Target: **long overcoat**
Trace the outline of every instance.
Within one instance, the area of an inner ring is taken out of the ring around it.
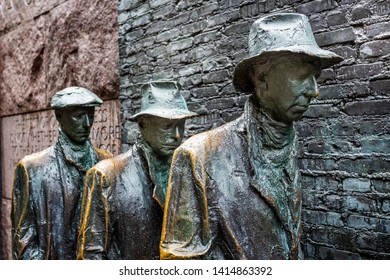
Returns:
[[[289,144],[280,149],[268,149],[263,146],[263,138],[259,130],[253,105],[250,100],[246,106],[243,116],[218,128],[194,136],[185,142],[176,150],[173,158],[166,200],[161,245],[161,259],[297,259],[299,254],[299,237],[301,230],[301,190],[296,156],[297,144],[295,133]]]
[[[13,200],[11,217],[12,223],[12,242],[14,259],[75,259],[77,247],[77,233],[79,226],[80,218],[81,198],[86,170],[75,164],[72,153],[63,150],[61,145],[58,141],[56,144],[42,151],[25,157],[19,161],[15,168],[13,188]],[[90,165],[94,164],[103,159],[111,157],[110,153],[93,147],[89,142],[86,153],[90,153]]]
[[[155,195],[155,185],[150,175],[149,160],[148,155],[140,144],[135,144],[130,150],[125,153],[110,159],[102,161],[90,169],[86,177],[85,191],[83,199],[82,215],[83,219],[80,232],[78,250],[78,259],[109,259],[113,260],[124,259],[159,259],[159,245],[163,213],[158,199]]]

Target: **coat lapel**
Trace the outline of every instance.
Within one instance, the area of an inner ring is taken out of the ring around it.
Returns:
[[[280,221],[283,228],[288,232],[291,239],[291,255],[296,255],[297,251],[299,237],[300,227],[301,199],[301,188],[299,180],[299,171],[296,160],[297,144],[296,136],[292,142],[281,150],[266,150],[263,146],[261,136],[256,125],[256,121],[251,115],[251,108],[249,108],[246,115],[248,146],[249,160],[252,172],[250,179],[250,185],[267,203],[273,210]],[[286,162],[280,163],[276,163],[272,161],[270,155],[277,153],[286,153]]]

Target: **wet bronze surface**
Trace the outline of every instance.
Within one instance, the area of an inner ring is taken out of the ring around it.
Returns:
[[[141,139],[126,153],[99,163],[88,172],[85,183],[82,206],[82,221],[78,245],[78,259],[159,259],[159,245],[166,190],[170,165],[173,152],[180,144],[183,138],[185,119],[197,114],[189,111],[176,83],[159,81],[149,83],[141,87],[142,101],[141,111],[131,118],[138,123],[141,133]]]
[[[15,169],[12,192],[12,207],[11,211],[12,229],[12,250],[14,259],[75,259],[76,255],[77,233],[79,228],[81,201],[84,178],[87,170],[101,160],[112,156],[109,152],[95,148],[90,141],[89,135],[93,124],[95,106],[103,103],[96,95],[84,88],[68,88],[56,93],[53,97],[51,105],[55,109],[55,117],[59,124],[58,135],[55,144],[42,151],[26,156],[18,162]]]
[[[249,37],[249,58],[243,60],[236,66],[233,78],[233,84],[238,91],[250,92],[251,96],[245,106],[244,114],[236,120],[213,130],[193,136],[178,148],[173,157],[165,208],[160,251],[162,259],[297,259],[303,257],[300,248],[302,195],[297,160],[297,137],[292,123],[299,119],[307,109],[312,99],[319,95],[315,78],[323,67],[327,67],[340,61],[340,57],[333,53],[320,49],[316,43],[306,16],[297,14],[276,14],[261,18],[252,25]]]

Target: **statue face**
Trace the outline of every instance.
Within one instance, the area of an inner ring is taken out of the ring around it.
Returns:
[[[162,156],[172,156],[174,151],[181,143],[183,138],[184,133],[185,119],[177,120],[173,120],[152,116],[142,116],[139,125],[141,130],[141,134],[144,140],[153,150],[153,151]]]
[[[262,108],[276,120],[282,122],[289,124],[296,120],[300,119],[304,112],[307,110],[312,98],[318,96],[318,89],[315,77],[321,72],[320,60],[306,60],[295,57],[292,59],[282,59],[270,68],[269,72],[265,75],[260,73],[261,69],[261,65],[256,65],[252,74],[252,80],[254,84],[255,92],[261,104]]]
[[[74,143],[79,144],[83,144],[88,140],[90,132],[94,119],[94,107],[73,107],[67,108],[56,112],[57,119],[59,122],[62,130]]]

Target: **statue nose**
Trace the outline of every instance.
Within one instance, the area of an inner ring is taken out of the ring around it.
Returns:
[[[181,138],[179,130],[179,128],[177,125],[175,128],[175,139],[178,140]]]
[[[312,80],[307,82],[307,86],[305,91],[305,95],[308,97],[317,97],[319,96],[319,92],[317,83],[314,77],[313,77],[310,79]]]
[[[89,127],[91,125],[91,121],[88,115],[85,115],[84,122],[84,126]]]

